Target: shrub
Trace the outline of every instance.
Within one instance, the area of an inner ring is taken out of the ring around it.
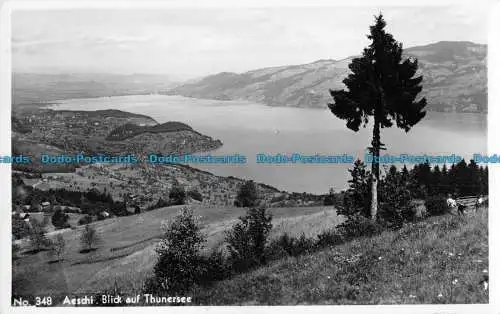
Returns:
[[[425,202],[425,206],[429,215],[435,216],[436,215],[442,215],[448,212],[448,208],[445,197],[441,195],[436,195],[438,196],[431,196],[427,198]]]
[[[238,272],[243,271],[255,266],[265,264],[265,248],[268,235],[272,228],[272,216],[266,213],[266,208],[250,208],[245,216],[240,217],[240,221],[234,225],[232,229],[226,233],[226,241],[228,245],[232,265],[234,270]]]
[[[185,202],[186,194],[184,188],[178,185],[174,185],[171,190],[169,194],[170,204],[173,205],[183,205]]]
[[[88,224],[92,222],[92,217],[90,215],[86,215],[82,217],[78,220],[78,224],[80,225],[84,225]]]
[[[382,223],[375,221],[360,214],[350,216],[346,221],[336,227],[342,236],[349,239],[358,237],[367,236],[373,236],[378,234],[382,232],[385,227]]]
[[[403,226],[405,222],[414,221],[414,213],[409,203],[404,205],[398,206],[396,202],[384,202],[379,205],[379,223],[381,223],[387,227],[393,229],[397,229]]]
[[[33,247],[33,251],[36,253],[49,246],[50,246],[50,242],[47,238],[45,234],[46,233],[45,226],[47,226],[43,223],[40,223],[38,220],[34,219],[30,219],[30,222],[31,226],[29,234],[29,238]]]
[[[333,229],[329,229],[317,235],[316,247],[320,248],[338,245],[344,242],[344,239],[338,230]]]
[[[80,240],[81,246],[82,244],[82,248],[81,252],[88,252],[94,250],[96,245],[100,242],[100,238],[98,235],[96,230],[91,226],[87,224],[81,235]]]
[[[215,281],[219,281],[231,277],[231,267],[223,253],[224,252],[217,250],[219,251],[214,251],[205,259],[204,263],[203,272],[199,279],[199,283],[204,284],[209,284]]]
[[[202,278],[206,272],[206,261],[200,252],[206,239],[201,232],[201,228],[191,209],[183,208],[176,216],[172,222],[168,225],[162,241],[156,251],[158,254],[158,259],[154,268],[154,277],[148,279],[145,289],[149,292],[179,293],[183,293]]]
[[[258,197],[257,188],[254,182],[250,180],[251,181],[247,181],[242,185],[241,186],[239,190],[234,204],[238,207],[253,207],[257,205]]]
[[[411,205],[411,193],[409,188],[410,184],[407,176],[403,172],[399,172],[393,164],[388,171],[385,177],[381,180],[379,197],[380,203],[379,218],[383,220],[387,227],[395,229],[402,227],[404,223],[414,220],[414,212]]]
[[[29,224],[25,221],[17,217],[12,217],[12,234],[14,239],[20,239],[25,237],[29,237],[30,233],[30,228]]]
[[[303,232],[299,238],[290,237],[286,232],[276,239],[271,242],[266,251],[269,253],[265,254],[272,259],[278,259],[284,256],[291,256],[295,257],[303,254],[312,252],[314,249],[316,244],[314,240],[306,237]]]
[[[59,234],[55,237],[57,238],[53,241],[52,240],[51,251],[52,255],[53,255],[58,259],[56,260],[61,261],[63,257],[65,251],[66,245],[64,238],[62,234]]]
[[[195,190],[192,190],[188,191],[188,196],[197,201],[201,202],[203,201],[203,197],[201,193],[199,191]]]
[[[426,217],[427,215],[427,209],[425,205],[425,200],[417,199],[413,199],[411,203],[413,214],[414,219],[421,219]]]
[[[56,229],[69,228],[70,226],[68,222],[69,216],[60,209],[56,209],[58,210],[55,210],[52,216],[51,221],[54,226]]]

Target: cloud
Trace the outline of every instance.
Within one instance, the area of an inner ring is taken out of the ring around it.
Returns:
[[[102,36],[83,35],[74,41],[80,41],[84,44],[97,45],[111,45],[115,44],[138,43],[142,43],[147,42],[152,40],[152,36],[145,35],[141,36],[134,36],[118,34],[114,34],[116,35]]]
[[[82,67],[95,68],[102,70],[120,69],[127,72],[142,72],[149,71],[181,75],[188,74],[198,76],[223,71],[239,72],[261,67],[303,63],[325,58],[339,59],[359,53],[366,44],[366,34],[375,14],[381,9],[386,17],[389,29],[405,47],[445,40],[466,40],[485,43],[487,18],[484,14],[488,7],[471,8],[453,5],[448,7],[294,7],[250,9],[225,8],[211,9],[127,10],[62,10],[19,11],[12,14],[12,45],[14,62],[25,67],[47,65],[58,67],[76,64]]]

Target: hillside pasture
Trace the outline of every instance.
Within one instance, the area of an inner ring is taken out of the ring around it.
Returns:
[[[62,261],[56,262],[48,251],[31,254],[23,253],[20,258],[13,260],[13,294],[29,295],[34,294],[98,293],[117,284],[129,293],[137,293],[142,283],[150,273],[156,260],[155,248],[163,234],[162,226],[175,216],[182,206],[172,206],[125,217],[118,217],[90,223],[96,230],[101,240],[97,245],[98,249],[89,253],[81,253],[80,236],[84,226],[47,233],[50,239],[57,233],[62,234],[66,242],[66,252]],[[330,222],[334,225],[340,221],[333,207],[321,207],[272,208],[273,222],[276,226],[272,236],[278,236],[283,232],[313,234],[313,229]],[[224,231],[229,229],[239,216],[245,213],[245,208],[217,207],[210,208],[192,205],[195,214],[199,216],[204,232],[208,237],[207,245],[208,249],[217,247],[224,238]],[[29,243],[25,240],[22,252],[29,251]]]
[[[365,305],[384,304],[457,304],[488,303],[488,286],[483,283],[488,280],[489,271],[488,260],[488,213],[484,207],[476,213],[469,213],[465,216],[447,215],[432,217],[416,223],[409,223],[399,230],[382,232],[379,236],[358,238],[337,246],[328,247],[315,253],[279,260],[257,269],[214,284],[209,287],[195,287],[189,294],[198,305],[332,305],[361,304]]]

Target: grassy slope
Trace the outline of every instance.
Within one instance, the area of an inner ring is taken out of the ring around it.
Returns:
[[[33,255],[25,254],[20,258],[13,261],[13,282],[14,294],[59,294],[81,292],[97,292],[111,286],[116,282],[127,292],[136,292],[156,262],[155,247],[163,233],[161,226],[162,221],[170,219],[179,211],[178,205],[159,209],[131,216],[114,218],[92,223],[102,240],[97,251],[87,254],[81,254],[79,236],[83,227],[79,226],[76,230],[66,229],[62,233],[66,241],[66,253],[62,263],[48,263],[52,258],[46,251]],[[339,220],[334,210],[330,207],[297,207],[295,208],[275,208],[271,209],[277,227],[274,233],[277,237],[282,231],[308,232],[312,225],[319,226],[325,222],[335,225]],[[201,222],[208,237],[207,247],[217,246],[224,236],[224,230],[230,227],[245,210],[240,208],[206,208],[198,206],[194,208],[195,213],[202,216]],[[322,228],[315,228],[319,233]]]
[[[478,214],[470,213],[464,218],[453,216],[434,217],[424,221],[406,226],[399,231],[387,232],[372,238],[363,238],[309,255],[279,261],[251,272],[216,284],[209,288],[203,287],[192,291],[193,299],[200,304],[222,305],[279,304],[394,304],[417,303],[488,303],[488,293],[479,282],[487,275],[488,265],[488,222],[486,210]],[[457,278],[456,284],[451,283]]]

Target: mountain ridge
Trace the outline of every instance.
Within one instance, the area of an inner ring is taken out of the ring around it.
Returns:
[[[207,76],[166,90],[163,94],[222,100],[247,100],[274,106],[281,106],[315,108],[326,108],[331,99],[329,89],[342,89],[346,86],[341,82],[349,73],[348,65],[355,56],[351,56],[346,58],[337,60],[331,59],[321,59],[305,64],[260,68],[241,73],[222,72]],[[442,41],[421,46],[410,47],[404,50],[405,57],[416,57],[419,61],[419,74],[424,74],[422,97],[427,97],[429,111],[487,113],[487,83],[486,60],[487,46],[466,41]]]

